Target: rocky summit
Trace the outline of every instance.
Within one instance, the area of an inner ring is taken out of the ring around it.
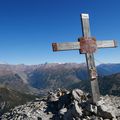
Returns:
[[[47,96],[45,98],[41,99],[36,99],[35,101],[29,102],[28,103],[24,105],[18,106],[1,116],[1,120],[120,120],[120,97],[105,95],[107,96],[101,96],[98,102],[95,104],[92,103],[91,95],[87,93],[85,93],[81,90],[79,89],[75,89],[70,91],[63,89],[65,90],[58,89],[58,90],[53,92],[49,92]]]

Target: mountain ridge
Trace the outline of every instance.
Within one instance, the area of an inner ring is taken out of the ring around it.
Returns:
[[[62,64],[56,63],[44,63],[46,64],[32,65],[23,65],[25,64],[19,65],[12,65],[0,64],[0,84],[11,88],[15,90],[29,94],[43,94],[51,89],[62,88],[69,88],[77,85],[74,85],[80,83],[81,85],[80,86],[84,87],[84,84],[86,84],[86,80],[88,80],[88,76],[87,67],[85,63],[80,64],[76,63],[60,63]],[[98,66],[97,67],[98,75],[103,78],[105,77],[103,76],[108,76],[113,74],[120,73],[120,64],[102,64]],[[87,84],[89,83],[88,81]]]

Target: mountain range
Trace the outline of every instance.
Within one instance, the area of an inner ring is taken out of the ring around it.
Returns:
[[[59,88],[69,88],[71,89],[75,87],[83,88],[88,91],[90,90],[90,87],[86,87],[90,84],[88,80],[88,75],[87,68],[86,64],[82,63],[83,64],[71,63],[66,63],[62,64],[54,63],[44,63],[46,64],[32,65],[26,65],[22,64],[18,65],[11,65],[1,64],[0,67],[0,84],[8,88],[10,88],[17,91],[29,94],[42,94],[40,95],[47,93],[47,91],[52,90]],[[119,72],[120,74],[120,64],[102,64],[98,66],[97,65],[97,69],[99,78],[100,85],[100,87],[102,83],[105,83],[106,86],[102,85],[103,87],[111,89],[116,88],[114,84],[108,87],[108,85],[114,82],[115,83],[119,83],[118,77],[119,78],[120,77]],[[103,91],[103,88],[101,88],[101,91]],[[106,92],[108,93],[113,93],[111,92]],[[101,92],[104,93],[106,93],[105,92]],[[108,79],[110,80],[105,80]]]
[[[62,64],[54,63],[49,64],[45,63],[47,64],[33,65],[26,65],[22,64],[20,65],[16,65],[0,64],[0,104],[1,109],[0,114],[1,114],[17,105],[26,103],[28,101],[32,100],[36,98],[36,96],[45,96],[50,91],[56,90],[56,89],[60,88],[65,89],[63,88],[72,89],[79,88],[85,91],[89,92],[91,91],[90,82],[88,78],[87,66],[83,62],[82,64],[72,63],[66,63]],[[110,94],[120,96],[120,64],[102,64],[98,66],[97,65],[98,77],[99,85],[101,94],[106,95],[106,94]]]

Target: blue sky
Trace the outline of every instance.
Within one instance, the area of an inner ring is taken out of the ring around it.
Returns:
[[[120,1],[118,0],[0,0],[0,61],[6,61],[10,64],[39,64],[47,62],[85,62],[85,56],[78,53],[80,52],[78,51],[56,52],[52,52],[51,43],[54,42],[71,42],[77,41],[78,37],[82,37],[80,17],[80,13],[89,13],[90,17],[91,34],[99,40],[116,39],[119,44],[120,38]],[[98,50],[95,54],[95,58],[100,61],[106,63],[120,63],[120,47],[112,49],[102,49]]]

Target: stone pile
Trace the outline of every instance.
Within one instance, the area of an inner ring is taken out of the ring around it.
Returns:
[[[1,118],[1,120],[120,120],[120,97],[112,96],[101,96],[100,100],[95,104],[92,103],[91,96],[87,93],[85,93],[79,89],[75,89],[71,91],[63,90],[58,89],[55,93],[51,92],[50,91],[47,97],[41,100],[39,100],[39,99],[33,102],[30,102],[24,105],[23,105],[16,107],[9,112],[4,114]]]

